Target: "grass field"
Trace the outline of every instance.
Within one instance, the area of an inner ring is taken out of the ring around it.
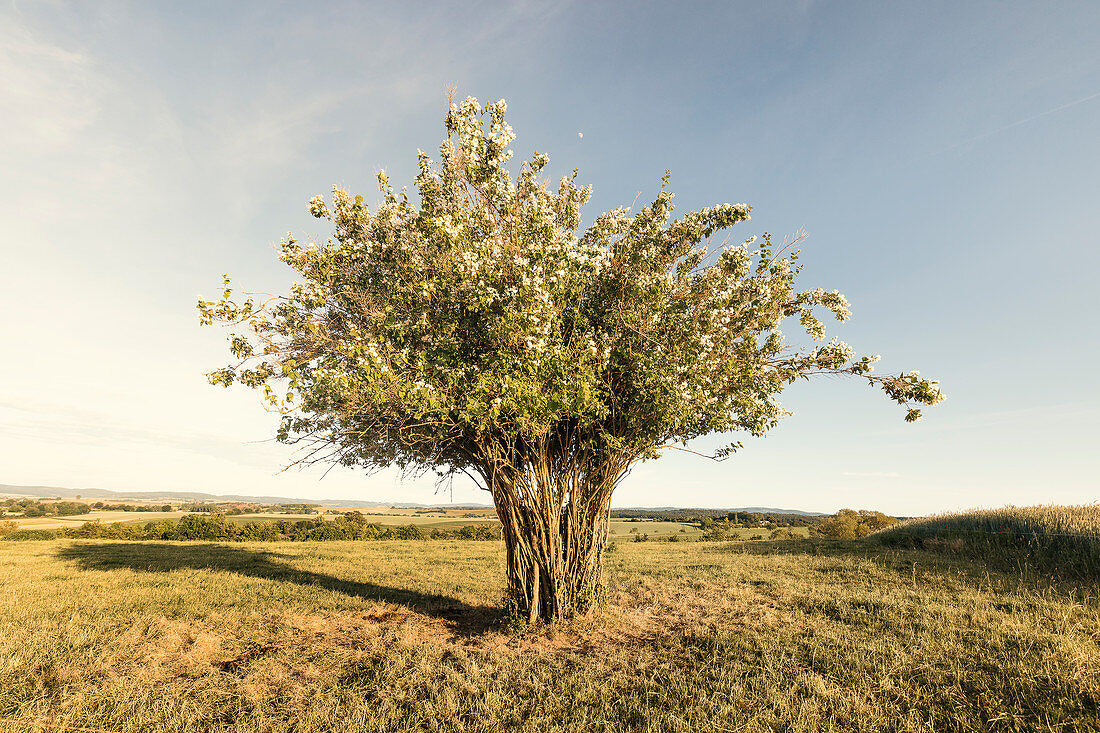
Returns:
[[[500,626],[501,547],[488,541],[232,544],[58,540],[0,545],[0,720],[0,730],[46,731],[45,723],[117,731],[301,731],[504,730],[797,731],[1094,730],[1100,728],[1100,606],[1095,585],[1077,587],[996,570],[972,559],[920,549],[889,549],[870,541],[619,543],[608,555],[607,605],[600,613],[550,629],[520,631]]]
[[[609,521],[610,529],[610,538],[617,540],[632,540],[634,534],[646,534],[652,539],[665,538],[674,534],[680,534],[687,538],[697,538],[701,533],[698,528],[684,523],[648,520],[640,521],[626,521],[613,519]],[[632,533],[632,529],[637,531]]]

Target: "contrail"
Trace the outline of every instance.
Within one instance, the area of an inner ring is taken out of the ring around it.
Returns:
[[[1100,97],[1100,92],[1092,94],[1045,111],[1025,118],[1001,127],[964,140],[948,146],[938,152],[944,152],[985,138],[1019,126],[1077,105]]]

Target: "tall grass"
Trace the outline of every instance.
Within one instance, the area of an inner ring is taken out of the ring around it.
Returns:
[[[1075,506],[1033,506],[971,511],[911,520],[872,535],[874,540],[891,547],[908,547],[980,557],[996,564],[1021,571],[1047,573],[1071,579],[1100,583],[1100,504]]]

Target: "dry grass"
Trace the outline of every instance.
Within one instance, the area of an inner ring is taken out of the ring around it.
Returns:
[[[965,558],[857,542],[801,540],[778,543],[622,543],[608,557],[608,597],[604,612],[554,628],[527,632],[502,627],[496,602],[502,593],[500,549],[490,542],[233,544],[84,541],[5,543],[0,550],[0,718],[20,720],[11,730],[43,730],[46,723],[121,731],[686,730],[905,730],[1088,730],[1100,728],[1100,602],[1092,591],[988,569]]]
[[[635,534],[642,534],[647,535],[652,539],[664,539],[675,534],[680,534],[683,539],[696,539],[702,534],[700,529],[693,525],[681,522],[653,520],[640,520],[636,521],[611,519],[609,523],[610,537],[614,540],[633,540]],[[761,530],[760,533],[766,536],[767,530]]]
[[[1100,583],[1100,505],[1012,507],[947,514],[912,520],[875,534],[873,538],[884,545],[896,547],[905,546],[981,558],[1024,574],[1040,573],[1088,583]]]

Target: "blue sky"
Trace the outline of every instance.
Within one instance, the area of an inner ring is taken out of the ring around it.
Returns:
[[[639,466],[617,493],[616,505],[777,506],[830,511],[847,505],[910,514],[979,506],[1100,501],[1096,320],[1100,162],[1100,7],[1094,3],[328,3],[316,10],[292,3],[7,3],[0,6],[0,238],[5,267],[0,268],[0,483],[410,501],[437,501],[431,483],[339,470],[278,473],[290,453],[269,441],[273,421],[251,392],[210,388],[201,375],[227,361],[223,335],[196,323],[195,295],[215,293],[223,271],[251,289],[280,291],[291,282],[272,247],[286,232],[324,237],[305,201],[336,183],[374,198],[373,175],[383,166],[397,184],[412,182],[417,147],[434,151],[441,139],[446,86],[483,99],[507,98],[519,157],[537,149],[550,155],[553,175],[576,168],[595,191],[586,216],[654,195],[667,168],[680,211],[727,201],[753,204],[753,219],[736,234],[807,232],[802,284],[841,289],[851,300],[854,319],[833,331],[860,352],[883,354],[880,371],[917,369],[940,380],[948,399],[913,426],[878,393],[852,381],[828,380],[791,387],[782,400],[795,415],[721,465],[682,453]],[[455,501],[485,501],[486,495],[455,481]]]

